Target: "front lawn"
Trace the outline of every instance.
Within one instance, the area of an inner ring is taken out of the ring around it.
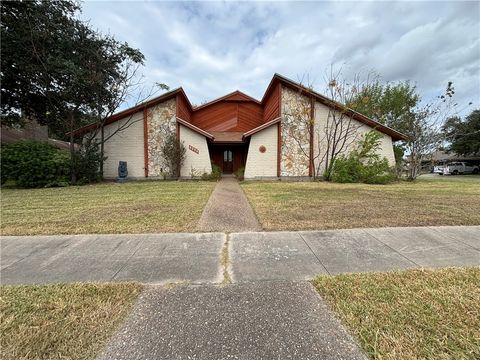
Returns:
[[[42,189],[2,189],[1,198],[1,225],[2,235],[76,234],[97,233],[141,233],[193,231],[208,199],[215,186],[214,182],[133,181],[122,184],[114,183],[105,183],[93,185]]]
[[[320,276],[312,282],[322,296],[338,315],[342,321],[353,333],[367,354],[373,359],[480,359],[480,267],[474,268],[456,268],[433,270],[411,270],[402,272],[353,274],[339,275],[334,277]]]
[[[0,309],[1,320],[0,329],[1,359],[93,359],[115,330],[126,315],[142,289],[141,285],[133,283],[121,284],[72,284],[33,286],[1,286]]]
[[[413,183],[404,181],[387,185],[345,184],[338,184],[326,182],[244,182],[242,186],[259,219],[264,230],[302,230],[374,227],[452,225],[480,225],[480,176],[437,177],[421,178]]]

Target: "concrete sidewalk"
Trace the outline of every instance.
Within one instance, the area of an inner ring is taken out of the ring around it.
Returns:
[[[1,284],[13,284],[94,281],[117,281],[134,280],[145,283],[187,282],[193,284],[219,284],[223,278],[223,269],[220,262],[221,253],[228,240],[230,275],[235,283],[262,280],[308,280],[319,274],[335,274],[345,272],[384,271],[423,267],[467,266],[480,265],[480,226],[466,227],[430,227],[334,230],[330,231],[237,233],[228,235],[220,233],[119,235],[32,236],[20,237],[2,237],[0,241],[1,251]]]

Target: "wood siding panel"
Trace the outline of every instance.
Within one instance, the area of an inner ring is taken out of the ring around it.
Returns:
[[[267,122],[276,118],[280,116],[280,83],[278,83],[270,92],[266,99],[264,104],[264,108],[263,121]]]
[[[229,97],[229,101],[223,101],[213,104],[210,106],[194,111],[192,118],[192,122],[194,125],[207,131],[232,131],[245,132],[254,128],[262,124],[263,120],[263,110],[261,105],[251,101],[233,101],[233,103]]]
[[[178,94],[176,103],[177,105],[177,113],[176,115],[182,119],[190,122],[191,120],[191,113],[189,107],[185,98],[180,94]]]

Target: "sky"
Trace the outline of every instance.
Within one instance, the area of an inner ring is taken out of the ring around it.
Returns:
[[[199,104],[216,98],[238,89],[260,100],[274,73],[312,85],[319,92],[323,94],[330,69],[341,70],[343,79],[350,80],[356,73],[364,77],[373,71],[381,76],[382,81],[396,81],[409,80],[415,83],[424,100],[429,102],[445,90],[448,81],[452,81],[459,110],[464,113],[480,106],[480,2],[434,2],[428,1],[386,2],[235,2],[86,1],[82,5],[81,18],[89,21],[93,27],[141,50],[147,59],[141,70],[145,77],[146,88],[156,82],[167,84],[170,88],[183,87],[192,103]]]

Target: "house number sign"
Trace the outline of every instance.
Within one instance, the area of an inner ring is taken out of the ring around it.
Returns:
[[[199,154],[199,150],[191,145],[189,145],[189,150],[190,150],[196,153],[197,154]]]

